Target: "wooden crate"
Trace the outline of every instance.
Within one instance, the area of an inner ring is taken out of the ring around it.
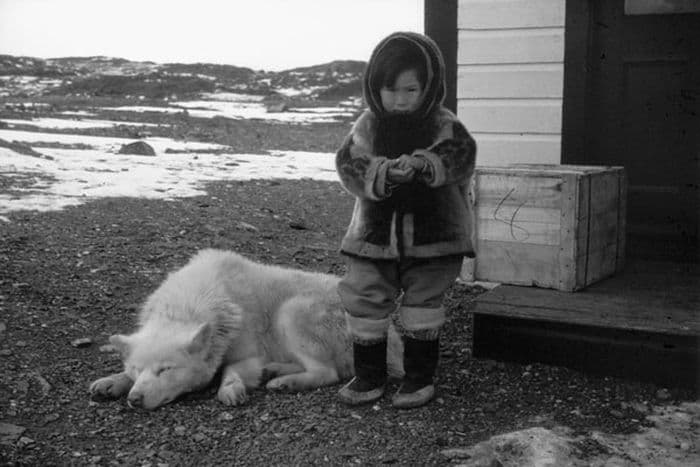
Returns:
[[[581,289],[622,269],[624,265],[626,202],[626,179],[623,167],[518,164],[500,167],[477,167],[475,183],[477,225],[476,230],[477,252],[473,273],[474,280],[543,287],[572,292]]]

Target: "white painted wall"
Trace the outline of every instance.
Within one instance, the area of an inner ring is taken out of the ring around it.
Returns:
[[[561,140],[564,46],[565,0],[460,0],[458,8],[458,82],[457,87],[458,115],[478,142],[477,164],[483,166],[502,165],[512,163],[561,163]]]

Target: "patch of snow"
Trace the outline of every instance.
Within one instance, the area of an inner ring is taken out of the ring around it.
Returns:
[[[79,111],[65,111],[57,112],[62,115],[75,116],[84,116],[89,117],[96,116],[96,114],[95,113],[81,110]]]
[[[288,97],[293,97],[310,94],[310,91],[306,89],[288,88],[278,88],[274,90],[278,93]]]
[[[0,138],[9,141],[16,141],[26,143],[30,145],[43,142],[70,145],[82,144],[107,153],[116,153],[122,145],[136,141],[136,139],[112,137],[108,137],[68,134],[46,133],[4,129],[0,129]],[[157,153],[163,153],[167,148],[180,151],[187,150],[225,150],[228,146],[210,143],[177,141],[169,138],[154,137],[138,139],[152,146]],[[47,153],[46,148],[37,148],[38,152]]]
[[[352,115],[352,112],[348,112],[346,109],[342,109],[338,107],[311,107],[307,108],[302,108],[297,111],[304,112],[314,113],[331,114],[336,114],[341,113],[348,116]]]
[[[186,102],[176,102],[175,105],[187,108],[190,116],[204,118],[212,118],[218,116],[236,119],[256,119],[289,122],[306,123],[331,122],[336,121],[336,118],[348,116],[347,110],[338,108],[334,113],[328,112],[322,115],[307,109],[299,109],[294,111],[276,112],[268,112],[264,104],[247,102],[195,101],[188,101]]]
[[[134,126],[140,126],[157,127],[161,125],[153,123],[146,123],[119,121],[99,120],[81,120],[53,118],[34,118],[30,120],[12,119],[3,119],[2,121],[11,125],[16,125],[18,124],[35,126],[39,128],[58,129],[69,129],[104,128],[115,127],[119,125]]]
[[[11,179],[21,176],[25,183],[27,173],[36,177],[32,186],[19,188],[10,186],[13,195],[0,195],[0,214],[20,210],[48,211],[81,204],[89,200],[106,197],[131,197],[164,199],[205,195],[204,184],[211,181],[233,180],[270,179],[276,178],[293,179],[311,178],[328,181],[337,181],[333,154],[279,150],[264,154],[164,153],[165,148],[217,148],[222,146],[183,142],[160,138],[148,138],[144,140],[156,149],[157,157],[117,154],[118,148],[128,139],[68,135],[40,134],[0,129],[0,138],[27,142],[50,141],[58,139],[64,144],[79,143],[92,145],[92,149],[68,149],[36,148],[40,153],[51,156],[52,160],[23,155],[6,148],[0,148],[0,173]]]
[[[120,106],[118,107],[110,107],[106,109],[110,110],[121,111],[144,112],[153,112],[176,113],[181,113],[184,109],[180,108],[170,107],[142,106]]]
[[[46,109],[50,108],[50,104],[46,103],[21,102],[23,103],[5,103],[3,107],[10,109]]]
[[[216,93],[202,93],[201,96],[204,100],[214,100],[230,102],[260,102],[264,100],[265,96],[261,95],[247,94],[237,93],[221,92]]]

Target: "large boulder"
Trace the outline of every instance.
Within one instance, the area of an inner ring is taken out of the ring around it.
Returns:
[[[541,427],[535,427],[529,429],[498,435],[466,449],[449,449],[441,452],[444,456],[453,461],[459,461],[461,466],[468,467],[508,467],[512,466],[527,467],[553,466],[570,467],[582,465],[572,458],[571,438]]]
[[[700,424],[700,402],[684,402],[679,405],[672,405],[653,407],[651,414],[646,416],[646,424],[636,432],[627,434],[606,433],[598,431],[590,431],[575,435],[572,429],[560,425],[551,429],[537,427],[496,435],[471,447],[447,449],[440,452],[452,463],[464,467],[543,467],[547,466],[566,467],[632,467],[643,466],[666,467],[694,467],[700,465],[700,453],[697,429]]]
[[[148,144],[142,141],[138,141],[131,143],[122,145],[118,152],[120,154],[138,155],[147,156],[156,156],[155,150]]]

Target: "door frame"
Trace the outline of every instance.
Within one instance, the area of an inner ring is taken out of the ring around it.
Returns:
[[[564,73],[562,111],[561,155],[560,159],[562,164],[585,164],[589,163],[586,152],[586,117],[588,69],[588,57],[590,45],[591,15],[590,0],[566,0],[565,9]]]

